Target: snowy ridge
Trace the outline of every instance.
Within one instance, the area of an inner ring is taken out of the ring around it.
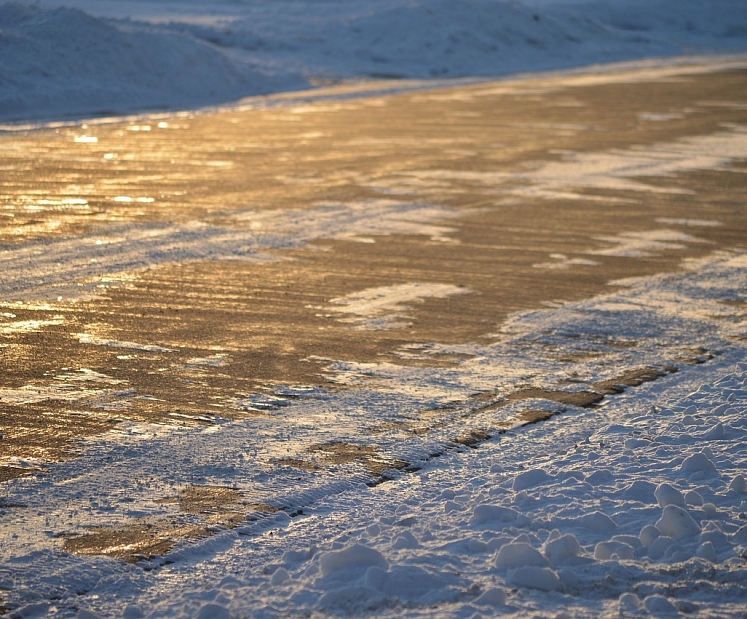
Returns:
[[[680,0],[674,12],[668,0],[578,2],[466,0],[456,3],[449,0],[367,0],[301,2],[295,0],[194,3],[184,0],[130,2],[126,0],[25,0],[0,4],[0,117],[14,119],[121,113],[127,110],[192,107],[232,101],[253,95],[303,88],[320,80],[352,80],[378,78],[431,78],[496,75],[682,54],[744,51],[747,47],[747,6],[731,0]]]

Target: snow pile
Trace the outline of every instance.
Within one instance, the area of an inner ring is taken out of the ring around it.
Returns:
[[[679,0],[675,11],[670,0],[642,0],[579,2],[468,0],[348,0],[262,2],[255,0],[196,3],[185,0],[158,1],[25,0],[0,6],[0,116],[13,119],[75,114],[98,114],[157,107],[189,107],[235,100],[246,96],[303,87],[326,80],[490,76],[521,71],[582,66],[596,63],[684,54],[744,51],[747,46],[747,5],[729,0]]]
[[[250,16],[219,25],[181,24],[183,29],[208,40],[251,51],[254,58],[271,58],[310,77],[350,78],[355,76],[424,78],[499,74],[509,72],[577,66],[591,63],[705,51],[744,49],[747,32],[747,9],[729,0],[714,0],[706,5],[698,0],[679,0],[676,12],[668,0],[612,2],[559,3],[482,0],[380,0],[376,2],[319,2],[310,7],[308,3],[292,2],[282,5],[283,19],[279,19],[279,12],[250,5]]]
[[[210,45],[193,37],[143,24],[105,22],[76,9],[62,8],[47,10],[18,3],[0,4],[0,116],[8,118],[42,117],[63,114],[113,114],[145,108],[206,105],[301,85],[300,81],[287,76],[281,79],[254,69],[248,64],[234,62]]]

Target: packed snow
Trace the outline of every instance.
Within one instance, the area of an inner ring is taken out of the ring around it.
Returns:
[[[15,120],[115,114],[139,109],[180,108],[235,101],[239,98],[339,81],[412,78],[423,79],[501,75],[523,71],[576,67],[595,63],[690,54],[743,52],[747,47],[747,5],[731,0],[679,0],[674,8],[671,1],[551,0],[469,0],[457,3],[450,0],[339,0],[262,2],[258,0],[199,2],[168,0],[25,0],[0,4],[0,117]],[[654,115],[648,121],[667,120]]]

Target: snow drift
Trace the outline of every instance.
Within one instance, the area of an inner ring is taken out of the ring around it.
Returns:
[[[108,114],[144,108],[205,105],[299,85],[292,77],[276,78],[255,70],[247,63],[236,63],[207,43],[191,36],[142,24],[105,22],[76,9],[62,8],[48,10],[16,3],[0,4],[0,116],[8,118],[42,117],[63,114]]]
[[[681,0],[675,12],[668,0],[573,2],[477,0],[389,0],[340,2],[336,0],[264,2],[257,1],[201,3],[151,0],[135,3],[112,0],[95,3],[85,0],[28,0],[0,5],[0,117],[15,119],[65,115],[98,114],[141,109],[191,107],[235,100],[247,96],[305,87],[320,80],[489,76],[529,70],[552,69],[615,61],[686,54],[747,50],[747,5],[726,0]]]

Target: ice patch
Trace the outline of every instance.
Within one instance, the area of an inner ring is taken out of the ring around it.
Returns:
[[[85,389],[79,389],[75,388],[71,385],[58,385],[40,386],[28,385],[15,389],[4,389],[0,390],[0,402],[7,404],[20,405],[31,404],[48,401],[60,401],[73,402],[84,399],[101,397],[111,393],[105,390]]]
[[[570,258],[564,254],[550,254],[551,262],[538,263],[533,265],[534,268],[538,268],[554,270],[565,270],[575,266],[597,266],[601,263],[592,260],[581,258]]]
[[[716,220],[690,219],[661,217],[654,220],[660,223],[667,225],[676,225],[688,227],[718,227],[723,225],[722,223]]]
[[[64,322],[63,316],[59,316],[51,320],[32,320],[18,321],[3,325],[0,329],[0,334],[5,335],[13,335],[17,334],[37,332],[41,331],[44,327],[62,325]]]

